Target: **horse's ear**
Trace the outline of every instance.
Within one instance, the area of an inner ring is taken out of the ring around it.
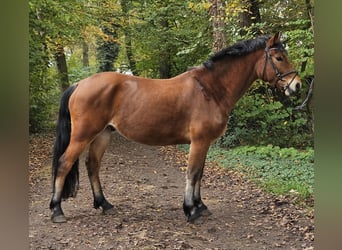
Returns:
[[[275,44],[279,44],[281,39],[281,34],[282,36],[281,32],[277,32],[276,34],[275,32],[274,38],[274,42]]]
[[[282,33],[278,32],[274,34],[267,42],[266,46],[267,48],[271,48],[275,46],[280,43],[281,34]]]

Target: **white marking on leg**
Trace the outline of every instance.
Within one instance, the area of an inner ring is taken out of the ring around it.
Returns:
[[[61,196],[63,188],[64,183],[61,179],[61,177],[56,177],[54,185],[55,187],[53,196],[53,200],[56,201],[59,199],[61,199]]]

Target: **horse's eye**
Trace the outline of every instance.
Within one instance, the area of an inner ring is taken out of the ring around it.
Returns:
[[[279,61],[283,61],[283,58],[279,56],[275,58],[277,59],[275,60]]]

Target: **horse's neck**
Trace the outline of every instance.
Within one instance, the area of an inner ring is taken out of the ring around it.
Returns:
[[[198,78],[207,89],[208,87],[208,92],[210,93],[221,108],[222,112],[228,114],[231,110],[235,104],[242,96],[256,79],[257,79],[257,75],[255,69],[256,60],[255,56],[247,55],[239,58],[227,59],[224,60],[226,61],[216,62],[212,69],[207,69],[203,68]]]

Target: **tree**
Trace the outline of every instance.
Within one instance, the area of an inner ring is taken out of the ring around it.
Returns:
[[[203,62],[210,52],[210,39],[208,15],[208,8],[205,4],[179,0],[157,1],[148,0],[144,1],[138,1],[132,0],[128,14],[129,14],[130,27],[122,26],[123,32],[127,39],[127,29],[129,30],[131,46],[126,46],[126,50],[131,47],[134,58],[136,69],[140,75],[157,78],[167,78],[186,71],[188,67]]]
[[[225,21],[226,19],[226,15],[224,7],[224,2],[221,0],[211,0],[211,5],[209,11],[209,13],[211,17],[211,23],[213,35],[213,51],[216,52],[221,50],[226,47],[226,31],[225,33],[226,27]]]
[[[112,71],[114,71],[114,64],[113,64],[115,60],[118,56],[119,50],[119,46],[117,42],[116,41],[117,38],[116,25],[112,23],[111,27],[103,27],[102,30],[105,35],[104,37],[99,37],[98,40],[97,54],[97,58],[99,65],[99,72]]]
[[[75,0],[65,1],[57,1],[47,0],[45,1],[29,0],[29,33],[30,37],[29,50],[29,79],[30,101],[29,107],[30,117],[30,131],[38,131],[46,128],[51,120],[52,112],[54,112],[54,104],[59,95],[58,86],[61,91],[69,85],[68,80],[68,73],[64,46],[72,44],[80,40],[81,31],[89,20],[84,14],[85,13],[83,3]],[[56,68],[56,71],[51,70]]]
[[[119,16],[120,14],[120,6],[112,1],[107,0],[105,1],[96,2],[97,9],[96,13],[99,18],[98,22],[96,24],[100,29],[101,33],[97,34],[97,59],[99,66],[98,72],[109,71],[114,71],[114,62],[118,56],[119,50],[118,35],[118,31],[121,25]]]
[[[83,39],[82,46],[82,59],[83,67],[85,68],[89,67],[89,47],[86,41],[84,40]]]
[[[42,1],[30,0],[30,33],[30,130],[38,130],[55,119],[58,100],[61,89],[67,87],[70,83],[83,78],[97,71],[105,71],[118,69],[123,71],[130,69],[134,74],[154,78],[168,78],[186,71],[189,67],[201,64],[212,53],[240,40],[252,38],[259,34],[270,34],[280,30],[287,45],[289,56],[303,78],[313,76],[313,47],[314,4],[312,0],[261,1],[257,0],[212,0],[208,1],[178,0],[142,0],[98,1],[88,0],[84,1],[70,0],[64,2],[48,0]],[[229,128],[235,130],[225,138],[239,138],[247,143],[259,143],[264,140],[287,142],[298,145],[306,141],[310,144],[310,136],[307,128],[312,120],[309,114],[314,108],[311,102],[310,111],[287,115],[287,107],[278,102],[274,96],[268,96],[263,83],[259,80],[235,107],[240,118],[230,122]],[[272,129],[267,128],[264,123],[254,122],[267,120],[272,124]],[[308,87],[304,82],[303,98]],[[247,121],[243,124],[237,124],[239,121]],[[255,113],[255,117],[247,116]],[[293,100],[295,105],[299,101]],[[257,106],[258,110],[251,108]]]
[[[69,86],[68,68],[67,65],[65,53],[63,44],[57,43],[56,46],[55,58],[58,72],[58,75],[60,80],[60,84],[62,91],[65,91]]]
[[[130,13],[132,9],[132,1],[130,0],[121,0],[120,2],[122,14],[122,24],[124,36],[124,40],[127,58],[128,60],[129,68],[133,74],[134,75],[139,75],[139,73],[136,66],[136,60],[134,55],[133,55],[132,34],[132,29]]]
[[[261,18],[259,8],[259,0],[241,0],[241,4],[243,5],[243,11],[240,12],[240,27],[241,27],[240,31],[240,35],[243,36],[247,34],[248,33],[248,29],[251,28],[252,33],[258,35],[260,34],[260,32],[256,26],[253,26],[253,24],[256,24],[261,22]]]
[[[48,97],[54,87],[54,82],[50,83],[51,79],[48,74],[49,65],[51,61],[49,43],[49,38],[48,36],[50,29],[48,21],[46,21],[48,14],[43,11],[46,8],[45,3],[38,1],[30,1],[29,4],[29,91],[30,95],[29,102],[29,130],[32,132],[38,132],[48,125],[46,122],[49,116],[49,108],[51,108],[51,98]]]

